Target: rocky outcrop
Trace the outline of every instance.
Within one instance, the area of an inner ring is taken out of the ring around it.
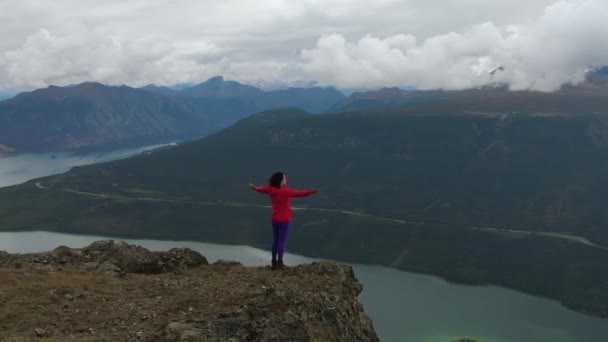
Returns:
[[[273,286],[263,287],[263,294],[252,298],[242,305],[231,311],[220,314],[213,321],[193,322],[187,324],[174,322],[167,325],[161,337],[171,341],[181,341],[193,336],[204,336],[203,340],[216,341],[219,336],[233,336],[235,341],[372,341],[377,340],[372,324],[363,311],[362,307],[355,299],[362,289],[350,267],[332,263],[315,263],[295,267],[283,273],[297,279],[316,278],[332,278],[338,286],[330,292],[315,290],[302,291],[298,288],[277,288]]]
[[[50,252],[33,254],[11,254],[0,251],[0,277],[7,280],[0,283],[4,310],[0,310],[0,340],[47,338],[58,340],[74,339],[79,340],[202,341],[378,341],[371,320],[367,317],[356,297],[363,290],[350,267],[335,263],[314,263],[273,271],[267,267],[245,267],[236,262],[220,261],[210,265],[200,253],[187,249],[174,249],[163,252],[153,252],[144,248],[110,240],[103,240],[80,249],[59,247]]]
[[[0,254],[0,267],[46,266],[50,268],[61,266],[73,269],[112,271],[122,273],[161,273],[208,264],[206,258],[198,253],[189,249],[177,248],[164,252],[152,252],[140,246],[130,245],[122,241],[106,240],[99,240],[82,249],[74,249],[63,246],[59,246],[50,252],[33,254],[11,255],[6,253]]]

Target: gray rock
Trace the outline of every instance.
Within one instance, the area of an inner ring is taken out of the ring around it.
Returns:
[[[37,328],[34,330],[37,337],[46,337],[50,336],[50,334],[47,330],[39,328]]]
[[[96,268],[100,270],[114,272],[120,272],[121,270],[122,269],[115,264],[109,261],[104,261],[103,263],[99,264],[96,265]]]
[[[64,246],[59,246],[50,252],[19,255],[13,255],[0,250],[0,266],[7,267],[42,265],[57,269],[64,266],[82,269],[90,271],[97,270],[106,272],[131,273],[159,273],[185,269],[208,264],[207,259],[198,252],[185,248],[175,248],[165,252],[153,252],[140,246],[130,245],[123,241],[105,240],[92,242],[89,246],[79,249],[74,249]]]
[[[56,258],[68,258],[74,255],[74,250],[68,247],[64,246],[60,246],[56,248],[51,252],[51,256],[55,257]]]
[[[107,264],[110,267],[107,263],[112,264],[126,272],[141,273],[159,273],[163,270],[157,265],[160,261],[160,257],[156,255],[152,252],[140,246],[130,245],[122,241],[115,242],[114,240],[102,240],[97,241],[82,249],[83,253],[90,255],[93,260],[97,261],[99,265]]]
[[[159,252],[163,260],[167,263],[172,264],[176,267],[185,267],[189,268],[208,264],[207,259],[199,253],[190,249],[186,248],[173,248],[166,252]]]

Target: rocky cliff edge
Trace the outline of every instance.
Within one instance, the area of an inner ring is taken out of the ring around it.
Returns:
[[[142,247],[112,240],[96,241],[85,248],[75,249],[62,246],[50,252],[31,254],[12,254],[0,252],[0,340],[15,341],[40,339],[63,341],[70,339],[88,341],[378,341],[372,323],[356,299],[362,289],[350,266],[326,262],[302,265],[274,271],[266,267],[245,267],[236,262],[220,261],[211,264],[198,252],[181,248],[155,253]]]

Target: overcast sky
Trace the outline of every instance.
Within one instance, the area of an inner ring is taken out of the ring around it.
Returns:
[[[166,85],[201,82],[218,74],[244,83],[317,81],[319,85],[352,88],[384,86],[413,86],[422,89],[461,89],[498,81],[509,83],[512,89],[554,90],[564,83],[582,81],[585,68],[608,65],[608,0],[602,0],[347,0],[265,0],[261,1],[241,0],[52,0],[0,0],[0,92],[9,90],[71,84],[87,81],[138,86],[154,83]],[[502,65],[506,70],[491,77],[488,72]]]

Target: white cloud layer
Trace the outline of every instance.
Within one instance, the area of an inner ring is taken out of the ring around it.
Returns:
[[[305,0],[301,1],[275,0],[257,2],[254,8],[248,0],[202,1],[123,0],[57,0],[53,2],[0,0],[0,90],[27,87],[43,87],[50,84],[64,85],[92,80],[112,84],[144,85],[149,83],[168,84],[202,81],[217,74],[243,82],[289,82],[315,80],[321,84],[347,88],[359,88],[381,86],[413,86],[423,89],[461,89],[497,82],[506,82],[514,89],[556,90],[561,84],[581,82],[586,67],[608,65],[608,47],[603,43],[608,35],[608,0],[529,0],[525,1],[457,0],[385,0],[372,2],[360,0]],[[502,65],[506,69],[492,76],[488,72]]]
[[[348,42],[339,34],[323,35],[314,48],[302,51],[303,67],[305,74],[327,84],[349,87],[392,85],[396,86],[411,85],[423,89],[458,89],[469,88],[495,82],[508,83],[513,90],[531,89],[545,91],[555,90],[565,83],[577,83],[584,80],[584,71],[586,67],[608,65],[608,47],[602,43],[608,35],[608,2],[601,0],[561,1],[549,6],[537,20],[521,25],[511,25],[502,29],[491,22],[476,25],[460,33],[452,32],[435,36],[420,42],[412,35],[395,35],[382,39],[368,35],[355,42]],[[502,66],[504,70],[491,76],[490,72]]]

